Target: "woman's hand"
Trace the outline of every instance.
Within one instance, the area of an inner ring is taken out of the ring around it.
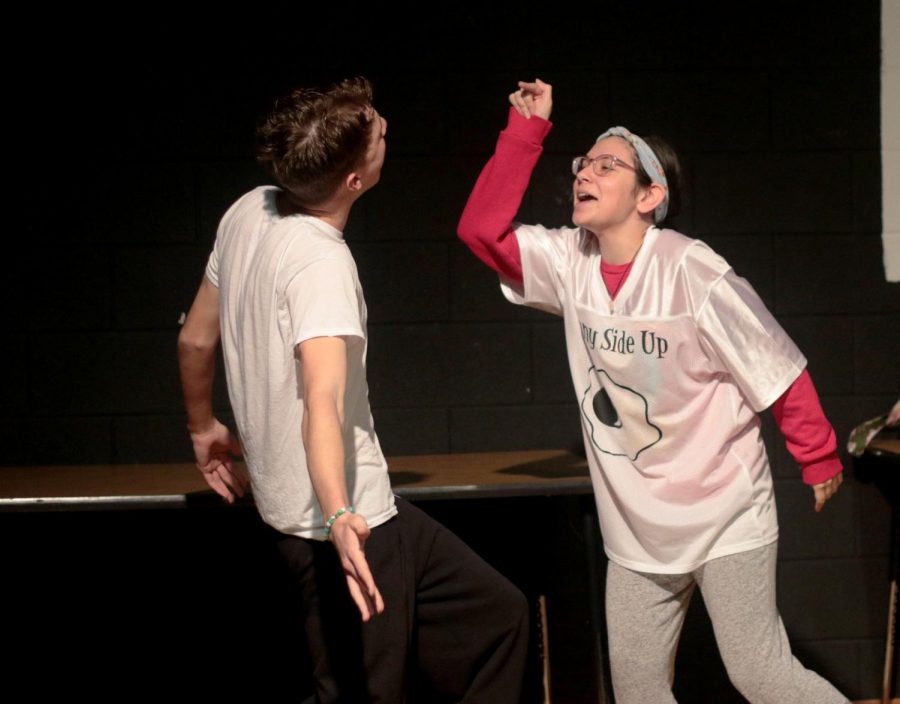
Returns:
[[[510,94],[509,99],[511,105],[520,114],[527,119],[534,115],[548,121],[552,110],[552,86],[536,78],[534,82],[518,81],[519,90]]]
[[[815,497],[815,511],[818,512],[822,510],[826,501],[830,499],[837,491],[843,480],[842,472],[822,483],[817,484],[812,487]]]

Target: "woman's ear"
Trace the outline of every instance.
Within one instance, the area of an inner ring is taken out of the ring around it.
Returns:
[[[643,188],[641,195],[638,199],[637,208],[639,213],[643,215],[651,214],[664,200],[667,192],[665,188],[657,183],[651,183],[650,187]]]

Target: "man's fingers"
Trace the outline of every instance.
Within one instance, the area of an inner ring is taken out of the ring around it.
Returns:
[[[360,611],[363,621],[368,621],[374,614],[383,612],[383,601],[375,585],[367,563],[361,550],[355,550],[343,560],[343,566],[351,595]]]
[[[376,586],[373,598],[373,602],[374,614],[380,614],[384,612],[384,602],[379,590],[378,590]]]
[[[354,602],[359,610],[363,621],[367,621],[375,615],[383,613],[384,609],[384,602],[379,590],[375,587],[373,593],[369,593],[368,590],[357,578],[350,574],[346,574],[348,589]]]
[[[360,612],[363,621],[366,622],[371,618],[374,612],[374,606],[371,601],[361,588],[355,579],[351,576],[347,574],[348,589],[352,598]]]
[[[351,514],[346,515],[332,527],[331,539],[338,551],[351,595],[365,621],[384,610],[383,598],[377,588],[363,549],[363,544],[370,534],[370,530],[362,517]]]
[[[234,466],[230,457],[226,456],[225,459],[214,458],[204,465],[197,464],[198,468],[203,475],[207,483],[212,489],[229,503],[233,503],[236,496],[243,497],[250,482],[243,465]]]
[[[371,572],[363,552],[359,551],[358,553],[349,556],[356,579],[369,597],[374,600],[375,596],[378,592]]]
[[[204,468],[199,468],[208,485],[219,495],[229,503],[234,502],[234,497],[230,489],[223,481],[216,470],[208,471]]]
[[[222,481],[229,489],[232,494],[242,497],[245,492],[245,487],[240,478],[229,462],[228,464],[223,463],[218,466],[216,472]]]
[[[342,562],[343,567],[346,574],[351,577],[365,590],[366,594],[373,598],[376,591],[374,580],[362,549],[363,542],[368,535],[368,530],[364,535],[360,535],[360,531],[354,526],[354,532],[358,540],[358,545],[346,551],[343,557]]]

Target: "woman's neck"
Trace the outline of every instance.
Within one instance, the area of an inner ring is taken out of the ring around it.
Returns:
[[[649,226],[646,222],[630,223],[626,226],[612,230],[608,230],[597,234],[602,259],[606,262],[613,265],[627,264],[634,259],[642,244]]]

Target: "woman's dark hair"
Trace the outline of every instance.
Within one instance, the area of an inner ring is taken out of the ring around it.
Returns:
[[[680,161],[674,149],[662,138],[654,135],[643,137],[644,142],[653,150],[662,165],[668,184],[668,194],[669,200],[666,218],[661,222],[656,224],[660,226],[679,213],[681,202],[681,185],[682,171]],[[638,168],[636,172],[638,185],[642,187],[650,187],[652,181],[636,157],[635,162]]]
[[[308,206],[320,204],[333,194],[344,176],[361,162],[369,145],[372,119],[372,87],[367,79],[360,77],[346,80],[323,91],[312,89],[299,89],[278,100],[269,115],[263,120],[258,129],[257,160],[269,166],[279,184],[289,192],[297,203]]]

